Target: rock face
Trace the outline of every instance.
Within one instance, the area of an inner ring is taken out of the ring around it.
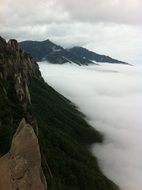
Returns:
[[[0,92],[6,97],[10,96],[8,94],[9,89],[6,89],[6,86],[9,86],[10,83],[11,85],[10,93],[14,94],[23,109],[24,117],[25,117],[27,122],[32,125],[32,126],[37,133],[38,130],[36,120],[33,115],[31,109],[31,99],[28,87],[29,81],[32,77],[40,79],[38,80],[43,80],[37,64],[32,58],[29,54],[25,53],[20,47],[17,41],[13,39],[9,40],[8,43],[2,38],[0,36]]]
[[[46,190],[47,188],[46,181],[41,168],[41,158],[39,146],[37,137],[34,132],[33,128],[23,119],[20,124],[13,138],[11,147],[9,153],[0,158],[0,189],[3,190]]]
[[[33,60],[31,56],[23,51],[20,47],[16,40],[11,40],[7,43],[4,39],[0,37],[0,95],[1,105],[6,101],[8,102],[10,99],[13,104],[17,103],[19,107],[21,107],[22,116],[20,119],[23,117],[26,118],[21,121],[18,129],[16,131],[11,128],[12,133],[15,132],[11,145],[11,147],[8,153],[0,158],[0,190],[47,190],[46,182],[41,166],[41,156],[37,137],[38,133],[38,125],[33,113],[32,112],[32,107],[30,94],[28,85],[31,78],[33,77],[43,81],[37,63]],[[1,110],[0,121],[0,128],[3,129],[5,128],[5,122],[6,121],[2,122],[3,117],[8,115],[2,116],[2,112]],[[11,113],[6,120],[10,119],[10,125],[13,126],[13,117],[14,113]],[[7,106],[9,105],[4,105],[4,110]]]

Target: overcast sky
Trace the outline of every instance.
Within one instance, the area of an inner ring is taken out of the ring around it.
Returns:
[[[65,47],[71,47],[75,45],[81,45],[99,53],[104,54],[133,63],[142,63],[142,36],[141,38],[142,30],[142,0],[71,0],[32,0],[28,1],[22,0],[0,0],[0,35],[7,39],[11,38],[15,38],[20,41],[23,40],[42,40],[49,39]]]

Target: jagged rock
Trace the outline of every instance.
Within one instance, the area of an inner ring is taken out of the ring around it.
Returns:
[[[14,76],[14,74],[18,74],[21,73],[26,79],[30,76],[31,77],[35,77],[41,79],[42,79],[39,69],[38,65],[29,54],[25,53],[20,47],[17,41],[13,39],[8,41],[8,43],[2,38],[0,36],[0,75],[3,75],[3,79],[4,77],[7,81],[7,77],[12,76]]]
[[[46,182],[41,166],[41,158],[39,146],[37,137],[34,132],[33,128],[28,124],[26,123],[25,119],[23,119],[20,124],[13,138],[11,147],[9,153],[0,158],[0,190],[46,190],[47,188]]]
[[[15,87],[16,93],[20,103],[21,103],[21,106],[22,104],[25,111],[26,111],[27,108],[30,103],[31,105],[31,99],[29,91],[26,80],[22,77],[21,73],[17,74],[15,74]]]
[[[43,80],[40,73],[38,65],[29,54],[25,53],[20,47],[17,41],[13,39],[9,40],[8,43],[2,38],[0,36],[0,85],[0,89],[3,94],[6,94],[5,83],[9,81],[12,85],[12,92],[18,100],[20,104],[23,108],[23,112],[27,122],[32,125],[33,128],[37,135],[38,128],[37,125],[36,120],[33,115],[31,109],[31,100],[30,93],[28,87],[28,86],[30,82],[30,78],[36,78],[39,80]]]
[[[8,42],[8,47],[9,45],[12,49],[16,50],[19,50],[20,48],[18,42],[14,39],[10,39]]]
[[[0,49],[2,49],[6,47],[6,40],[1,37],[0,38]]]

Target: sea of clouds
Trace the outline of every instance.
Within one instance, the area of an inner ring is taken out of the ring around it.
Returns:
[[[104,134],[105,138],[103,144],[97,144],[92,146],[91,150],[97,157],[101,168],[105,175],[115,182],[123,190],[142,190],[142,66],[135,66],[111,64],[102,64],[99,66],[80,66],[68,64],[62,65],[58,65],[50,64],[46,62],[41,63],[39,63],[40,69],[45,81],[66,97],[76,104],[81,112],[83,112],[87,117],[88,122],[94,127]]]

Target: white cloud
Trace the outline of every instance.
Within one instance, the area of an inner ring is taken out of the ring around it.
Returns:
[[[76,45],[82,45],[100,53],[107,54],[115,58],[134,63],[139,63],[142,59],[141,50],[142,52],[142,40],[141,36],[142,30],[142,18],[141,14],[142,6],[142,0],[87,0],[89,1],[81,0],[74,0],[70,1],[66,0],[32,0],[28,1],[22,0],[1,0],[0,7],[0,29],[1,27],[0,35],[7,39],[11,38],[15,38],[18,40],[44,40],[48,38],[55,41],[60,45],[64,45],[66,47]]]
[[[141,115],[142,105],[142,66],[128,66],[122,65],[102,64],[102,66],[87,66],[59,65],[46,64],[41,63],[40,66],[42,73],[46,81],[58,91],[75,103],[83,113],[87,115],[88,120],[91,124],[105,135],[105,139],[104,144],[92,146],[92,151],[97,155],[101,167],[106,175],[120,186],[122,190],[141,190],[142,184],[142,164],[141,160],[142,156],[142,140],[141,136],[142,132],[142,119]]]
[[[75,0],[70,1],[62,0],[40,0],[42,1],[34,0],[29,1],[19,0],[1,0],[1,4],[0,8],[1,14],[5,20],[5,24],[14,23],[15,20],[17,25],[42,23],[61,22],[68,20],[75,20],[91,22],[110,22],[119,23],[138,24],[142,24],[141,10],[142,8],[142,1],[140,0],[87,0],[89,1]]]
[[[64,7],[64,9],[68,11],[72,19],[85,21],[90,22],[100,22],[98,21],[105,22],[111,22],[125,24],[123,23],[130,24],[142,24],[141,10],[142,8],[142,1],[140,0],[92,0],[85,1],[79,0],[65,1],[67,0],[56,0],[56,2],[57,2]]]

